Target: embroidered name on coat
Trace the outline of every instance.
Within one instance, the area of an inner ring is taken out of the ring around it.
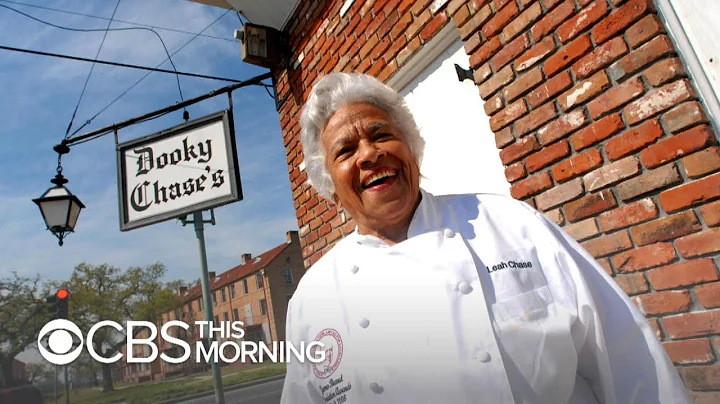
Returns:
[[[510,268],[533,268],[533,263],[529,261],[523,262],[525,261],[515,261],[512,260],[508,261],[502,261],[491,267],[486,267],[489,273],[495,272],[503,269]]]

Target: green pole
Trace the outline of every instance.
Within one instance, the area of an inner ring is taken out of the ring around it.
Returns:
[[[193,220],[200,253],[201,273],[201,283],[202,287],[206,321],[213,323],[213,313],[210,290],[206,249],[204,235],[204,223],[202,215],[202,211],[193,213]],[[219,367],[215,361],[211,361],[211,368],[213,376],[216,404],[225,404],[221,375]],[[208,340],[211,347],[214,340],[213,335],[208,335]]]

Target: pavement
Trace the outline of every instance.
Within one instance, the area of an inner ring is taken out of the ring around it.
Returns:
[[[279,404],[285,375],[280,375],[227,387],[224,390],[225,404]],[[211,391],[165,401],[158,404],[169,404],[173,403],[192,404],[216,404],[214,391]]]

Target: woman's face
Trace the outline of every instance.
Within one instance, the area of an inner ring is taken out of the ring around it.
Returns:
[[[351,104],[340,108],[330,119],[321,136],[321,142],[326,154],[325,162],[335,187],[334,200],[356,220],[359,228],[370,232],[381,233],[396,226],[408,226],[419,199],[419,169],[411,151],[400,131],[383,109],[367,104]]]

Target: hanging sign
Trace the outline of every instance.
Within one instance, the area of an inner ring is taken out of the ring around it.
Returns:
[[[197,211],[204,210],[242,200],[242,194],[231,113],[226,110],[194,120],[164,131],[117,145],[117,154],[120,220],[120,230],[125,231],[172,219],[182,217]]]

